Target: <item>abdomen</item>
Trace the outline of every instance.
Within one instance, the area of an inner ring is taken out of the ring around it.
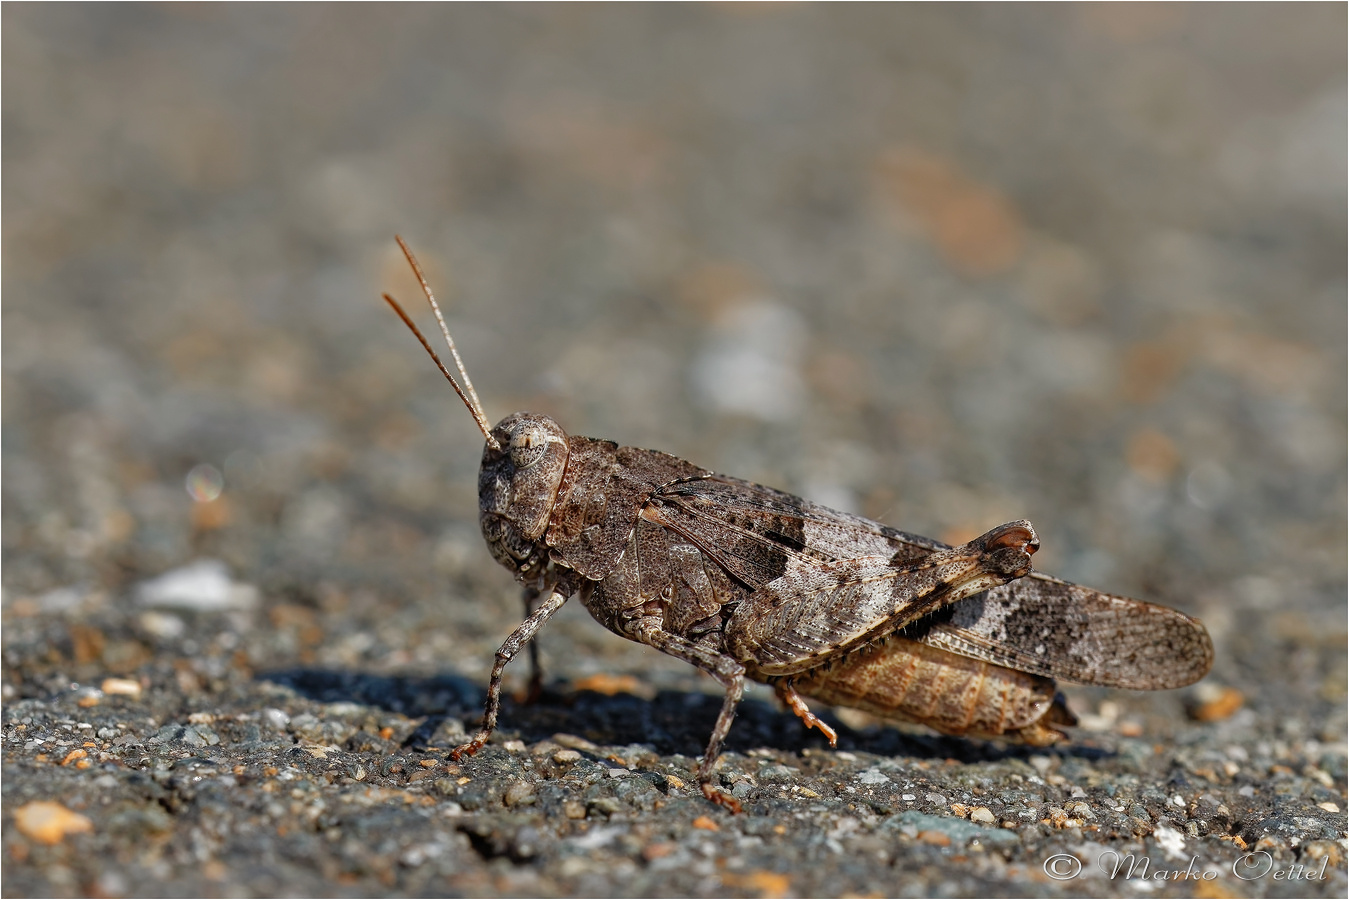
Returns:
[[[966,657],[893,635],[884,642],[850,654],[841,661],[791,677],[797,692],[833,705],[855,708],[882,718],[912,721],[953,736],[1002,737],[1042,747],[1066,738],[1054,724],[1076,724],[1070,712],[1055,697],[1054,680]]]

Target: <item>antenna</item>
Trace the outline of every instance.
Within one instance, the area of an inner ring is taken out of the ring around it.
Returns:
[[[400,305],[387,293],[382,294],[383,298],[418,339],[474,417],[489,446],[496,451],[501,449],[499,442],[493,436],[480,401],[473,387],[441,312],[419,264],[412,252],[400,236],[394,236],[412,268],[435,315],[464,383],[463,389],[432,348],[427,340]]]

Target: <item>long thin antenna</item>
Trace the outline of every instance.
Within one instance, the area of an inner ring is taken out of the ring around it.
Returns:
[[[403,251],[419,282],[455,361],[458,370],[463,379],[464,387],[481,419],[486,420],[483,408],[460,357],[443,316],[420,266],[413,253],[400,236],[395,235],[395,239]]]
[[[415,257],[402,239],[396,235],[396,240],[409,262],[438,321],[464,383],[463,389],[432,348],[427,340],[403,309],[388,293],[382,294],[383,298],[391,307],[418,339],[474,417],[488,444],[495,450],[500,450],[500,444],[493,436],[480,401],[473,387],[433,294]]]

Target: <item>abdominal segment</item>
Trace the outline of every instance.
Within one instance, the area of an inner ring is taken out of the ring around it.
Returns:
[[[1067,738],[1052,726],[1077,724],[1075,719],[1055,694],[1054,680],[966,657],[894,635],[884,642],[850,654],[836,663],[792,676],[791,685],[797,692],[829,704],[855,708],[883,718],[913,721],[952,736],[991,737],[1016,740],[1035,746],[1046,746]]]

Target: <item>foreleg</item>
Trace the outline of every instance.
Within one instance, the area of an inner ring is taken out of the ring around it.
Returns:
[[[548,596],[538,607],[506,640],[497,651],[490,679],[482,726],[472,740],[451,750],[450,756],[457,761],[461,756],[474,754],[486,744],[496,725],[500,704],[502,674],[506,666],[525,644],[529,643],[541,627],[567,600],[572,592],[569,586],[558,585],[551,588]]]

